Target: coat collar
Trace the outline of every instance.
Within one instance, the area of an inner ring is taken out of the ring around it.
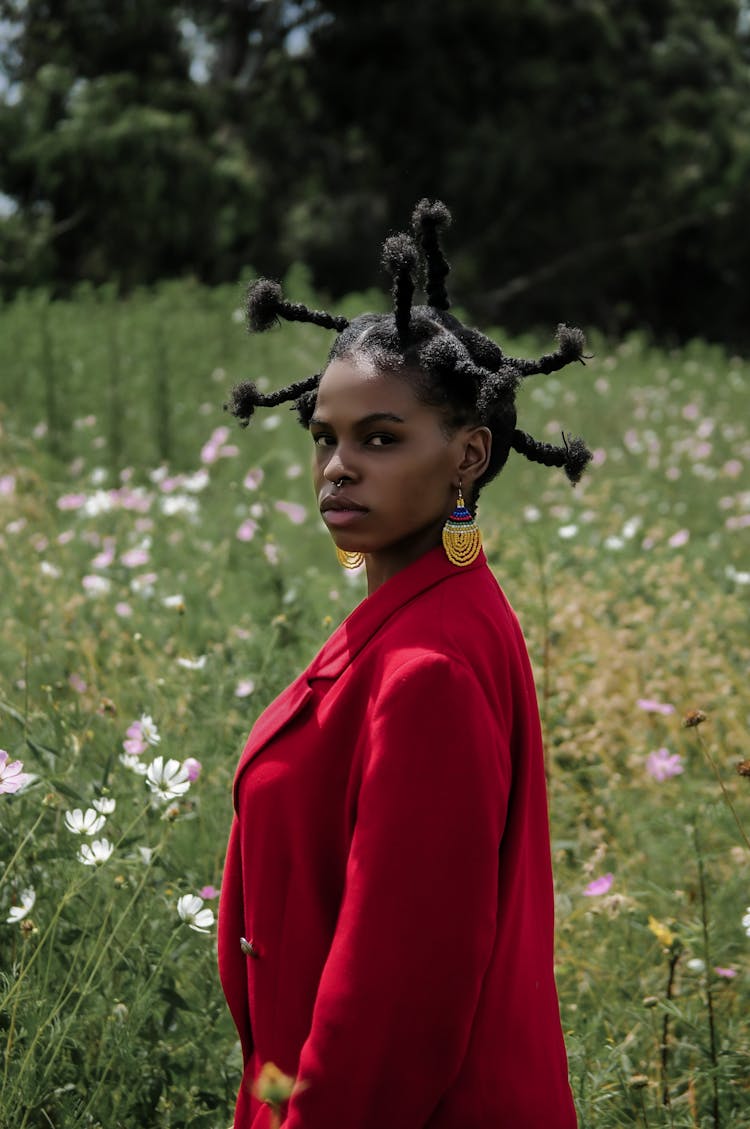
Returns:
[[[304,673],[308,681],[319,679],[335,680],[390,617],[423,592],[449,578],[479,569],[487,563],[483,550],[471,565],[458,567],[449,561],[442,547],[436,547],[396,574],[360,603],[332,635]]]
[[[309,666],[260,716],[254,725],[238,765],[234,781],[234,805],[238,811],[238,784],[243,771],[281,730],[297,717],[315,695],[311,684],[316,681],[332,681],[338,678],[391,616],[423,592],[447,579],[479,569],[487,564],[483,550],[471,565],[459,567],[450,563],[441,546],[427,553],[395,575],[359,604],[336,630]]]

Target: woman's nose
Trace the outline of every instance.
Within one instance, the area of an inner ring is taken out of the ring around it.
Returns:
[[[350,480],[357,477],[352,465],[351,459],[346,456],[339,444],[332,453],[324,468],[324,477],[331,482],[335,482],[343,478]]]

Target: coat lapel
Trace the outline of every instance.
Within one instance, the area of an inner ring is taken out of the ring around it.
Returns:
[[[483,551],[471,565],[461,568],[450,563],[442,548],[435,548],[399,572],[358,605],[331,636],[306,670],[268,706],[255,722],[239,762],[234,781],[235,809],[237,805],[237,785],[243,771],[281,730],[296,718],[315,695],[311,683],[317,680],[333,681],[337,679],[384,624],[405,605],[433,586],[452,577],[470,572],[487,564]]]

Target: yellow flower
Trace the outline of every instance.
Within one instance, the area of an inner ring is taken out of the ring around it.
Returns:
[[[650,915],[648,921],[648,926],[659,942],[667,949],[671,947],[675,940],[675,934],[665,925]]]
[[[295,1079],[285,1074],[272,1062],[266,1062],[261,1069],[253,1087],[255,1095],[259,1100],[268,1104],[273,1107],[277,1107],[291,1096],[295,1083]]]

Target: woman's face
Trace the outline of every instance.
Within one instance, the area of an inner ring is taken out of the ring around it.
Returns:
[[[365,553],[370,591],[440,542],[442,526],[455,505],[460,479],[466,496],[486,465],[490,440],[488,429],[465,426],[448,435],[440,409],[420,403],[405,376],[379,372],[368,358],[335,359],[321,376],[309,429],[314,443],[314,482],[322,515],[338,548]]]

